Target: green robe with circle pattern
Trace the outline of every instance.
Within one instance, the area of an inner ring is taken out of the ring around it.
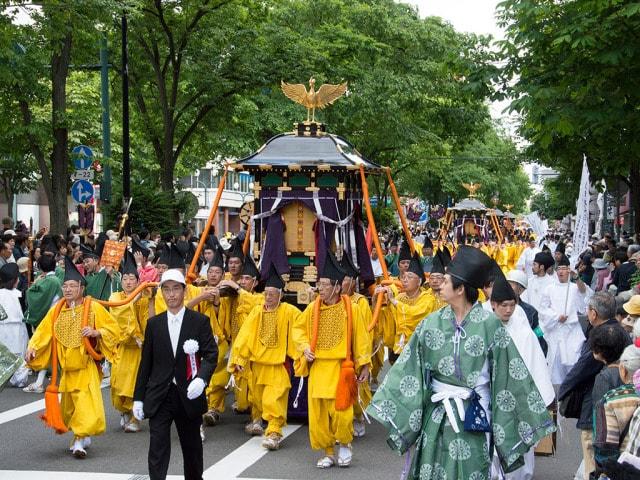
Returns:
[[[431,314],[422,321],[394,365],[389,371],[372,400],[367,412],[386,427],[389,433],[387,442],[396,452],[403,453],[416,446],[408,478],[423,480],[486,480],[490,478],[490,459],[488,435],[482,432],[465,432],[461,419],[457,419],[460,432],[456,434],[448,421],[442,402],[431,402],[431,378],[456,386],[475,387],[484,370],[491,396],[489,410],[493,433],[493,444],[505,472],[510,472],[523,465],[522,455],[539,440],[555,430],[555,426],[528,370],[518,352],[509,334],[495,315],[485,311],[478,302],[470,311],[462,324],[464,331],[461,335],[458,358],[454,356],[455,315],[449,305]],[[470,401],[464,400],[465,410]],[[453,411],[457,411],[452,399]]]

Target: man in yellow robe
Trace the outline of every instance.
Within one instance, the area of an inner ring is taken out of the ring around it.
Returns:
[[[39,325],[29,343],[25,358],[30,368],[37,370],[45,369],[52,361],[52,341],[54,334],[58,365],[61,372],[59,388],[62,397],[61,406],[63,422],[74,435],[70,450],[76,458],[84,458],[92,436],[102,434],[106,428],[105,414],[100,386],[101,374],[95,361],[88,353],[83,342],[83,337],[88,337],[96,342],[95,350],[100,352],[110,361],[114,360],[116,344],[120,336],[118,324],[110,315],[107,310],[96,302],[91,302],[87,326],[82,327],[83,307],[86,300],[84,296],[85,280],[68,257],[65,257],[65,271],[62,289],[64,304],[57,318],[54,318],[56,306],[52,307]]]
[[[141,293],[132,301],[122,306],[110,308],[111,316],[116,320],[120,328],[120,336],[115,360],[113,365],[110,379],[112,404],[121,414],[121,426],[125,432],[132,433],[140,431],[139,421],[132,416],[133,396],[138,368],[140,364],[144,334],[149,314],[149,298]],[[135,260],[132,253],[127,250],[122,271],[122,285],[123,291],[111,293],[110,301],[122,301],[135,290],[139,283],[139,276]]]
[[[264,304],[264,295],[253,292],[258,285],[260,274],[254,262],[250,257],[246,257],[242,269],[242,274],[238,284],[232,280],[222,280],[219,285],[219,290],[231,290],[234,295],[220,297],[218,318],[221,325],[228,325],[232,342],[237,338],[239,331],[250,312],[255,306]],[[232,383],[234,387],[235,401],[232,407],[235,414],[250,413],[250,381],[251,371],[249,367],[240,372],[232,375]],[[251,422],[246,427],[247,433],[254,435],[262,435],[264,432],[261,426]]]
[[[433,261],[432,268],[429,278],[429,287],[426,291],[428,295],[432,298],[434,311],[438,310],[448,304],[441,297],[440,292],[444,279],[445,269],[451,259],[442,251],[437,251]]]
[[[396,295],[393,289],[388,286],[376,288],[377,293],[385,292],[389,300],[387,305],[382,308],[381,314],[385,320],[385,324],[395,322],[395,334],[392,347],[395,354],[399,354],[408,342],[416,327],[424,318],[435,310],[435,299],[421,288],[424,278],[419,256],[415,253],[410,262],[408,271],[402,276],[403,292]],[[385,336],[385,343],[389,342],[389,338]]]
[[[324,454],[315,465],[319,468],[329,468],[337,464],[342,467],[348,467],[352,460],[353,418],[353,405],[343,410],[336,410],[336,395],[343,361],[347,358],[348,314],[340,295],[342,281],[346,273],[339,265],[333,254],[329,251],[317,283],[320,299],[317,339],[313,333],[315,302],[309,305],[298,317],[294,325],[292,333],[297,352],[303,354],[296,364],[296,374],[300,376],[308,375],[308,407],[310,443],[312,448],[324,450]],[[350,303],[352,314],[351,357],[360,383],[369,377],[371,342],[362,316],[357,305]],[[340,443],[336,460],[334,453],[336,443]]]
[[[282,427],[286,424],[288,395],[291,385],[289,374],[285,366],[286,357],[294,358],[300,355],[296,353],[290,332],[294,321],[300,313],[299,309],[289,303],[281,303],[284,283],[272,264],[265,286],[264,304],[255,306],[245,320],[234,342],[228,368],[230,372],[241,372],[247,368],[251,370],[250,398],[251,402],[251,422],[257,427],[248,429],[251,432],[261,429],[263,420],[267,422],[262,446],[269,450],[278,450],[282,437]]]
[[[359,271],[355,266],[349,253],[345,250],[341,259],[340,265],[345,270],[346,274],[342,282],[341,294],[349,296],[354,304],[358,306],[358,310],[363,319],[364,325],[369,326],[372,320],[372,313],[368,299],[364,296],[356,292],[357,281],[359,276]],[[354,407],[354,421],[353,425],[354,433],[354,437],[361,437],[365,435],[366,431],[364,412],[370,402],[372,397],[369,377],[362,382],[358,384],[358,397]],[[369,332],[372,352],[376,351],[377,356],[382,356],[382,363],[384,360],[384,349],[380,347],[381,337],[376,339],[375,335],[377,333],[375,329]]]

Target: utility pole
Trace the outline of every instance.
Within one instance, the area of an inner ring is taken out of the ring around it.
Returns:
[[[130,185],[130,145],[129,122],[129,88],[128,65],[127,15],[123,13],[122,18],[122,67],[123,115],[123,138],[122,142],[123,152],[123,168],[122,172],[123,190],[123,206],[128,205],[131,196]]]
[[[100,200],[104,202],[109,203],[111,199],[112,187],[112,178],[110,162],[111,158],[110,123],[109,84],[109,78],[108,73],[109,69],[108,58],[108,50],[106,33],[103,33],[100,43],[100,56],[101,88],[102,120],[103,146],[103,152],[104,164],[103,177],[100,190]]]

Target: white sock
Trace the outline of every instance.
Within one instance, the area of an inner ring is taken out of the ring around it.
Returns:
[[[43,386],[44,381],[46,376],[47,370],[40,370],[39,372],[38,370],[38,375],[36,381],[35,380],[36,385],[40,387]]]

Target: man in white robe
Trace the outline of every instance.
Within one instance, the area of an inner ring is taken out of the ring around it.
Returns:
[[[528,277],[532,277],[533,275],[532,269],[535,255],[541,251],[537,246],[535,238],[530,237],[528,245],[522,252],[516,264],[516,269],[524,271]]]
[[[510,334],[517,349],[531,375],[538,390],[546,406],[552,404],[555,398],[555,394],[545,357],[535,334],[530,327],[525,311],[517,304],[517,295],[504,277],[495,280],[492,291],[490,302],[493,310]],[[534,448],[531,448],[524,456],[525,465],[511,473],[503,475],[508,480],[532,480],[534,475]],[[500,464],[495,457],[491,474],[494,479],[502,478]]]
[[[581,281],[576,272],[572,272],[570,268],[569,259],[563,254],[556,268],[557,280],[545,289],[540,300],[539,316],[540,324],[549,347],[547,356],[553,385],[561,385],[568,372],[578,359],[581,346],[586,339],[578,318],[578,314],[584,314],[590,298],[593,293],[591,289]],[[570,276],[577,282],[575,283],[570,282]]]
[[[526,290],[522,294],[521,299],[525,302],[533,306],[540,314],[540,310],[542,295],[549,285],[554,284],[556,279],[555,273],[550,274],[548,273],[555,263],[553,256],[548,252],[544,251],[536,254],[534,258],[532,269],[533,276],[528,278]]]

